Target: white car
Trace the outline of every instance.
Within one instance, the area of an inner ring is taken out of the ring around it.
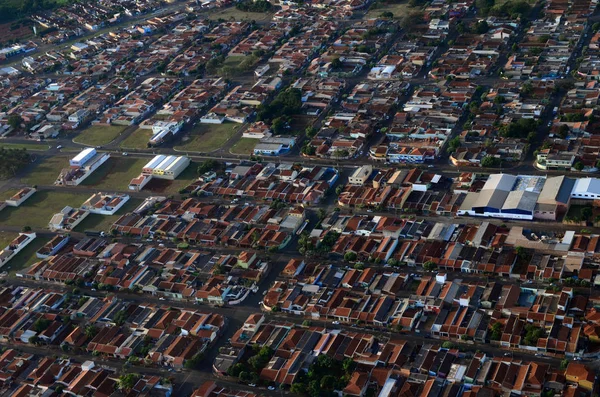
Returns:
[[[275,387],[273,386],[268,386],[268,390],[273,391],[275,390]]]
[[[256,384],[252,383],[247,386],[253,387],[256,387]]]
[[[58,149],[62,149],[62,145],[59,145],[55,148]]]
[[[123,152],[122,155],[124,156],[128,156],[128,152]]]
[[[339,321],[333,321],[332,324],[335,325],[339,325],[340,324]]]

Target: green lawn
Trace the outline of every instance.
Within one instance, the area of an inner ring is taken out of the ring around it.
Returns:
[[[59,156],[55,156],[46,159],[35,167],[27,176],[22,179],[24,183],[31,185],[51,185],[55,182],[63,168],[69,168],[69,157]]]
[[[75,142],[91,146],[98,146],[102,145],[107,144],[113,140],[122,132],[128,127],[124,126],[114,126],[94,125],[96,126],[91,126],[81,132],[74,140]]]
[[[174,148],[179,151],[202,152],[206,153],[214,151],[222,147],[235,133],[239,129],[240,124],[226,122],[222,124],[200,124],[190,133],[189,140]]]
[[[129,183],[132,179],[140,174],[143,166],[147,163],[149,159],[137,159],[125,157],[111,157],[91,175],[79,185],[97,188],[102,190],[127,191]]]
[[[50,147],[49,145],[41,144],[26,143],[20,144],[4,143],[0,143],[0,147],[4,148],[5,149],[25,149],[29,151],[45,151],[49,149]]]
[[[77,208],[87,199],[89,195],[81,193],[69,193],[58,191],[38,191],[19,207],[8,207],[0,212],[0,224],[7,226],[29,226],[33,228],[47,228],[50,220],[53,215],[61,210],[66,206]]]
[[[11,189],[4,191],[0,192],[0,200],[6,200],[8,199],[18,192],[18,190],[16,189]]]
[[[130,198],[126,204],[118,211],[114,215],[110,216],[95,214],[88,215],[81,223],[76,226],[74,230],[78,232],[83,232],[87,230],[108,231],[114,222],[122,215],[131,212],[142,203],[141,199]]]
[[[146,149],[149,141],[152,135],[152,129],[143,129],[139,128],[128,136],[120,145],[121,148],[126,149]]]
[[[38,236],[13,258],[2,269],[2,271],[7,271],[11,275],[22,269],[26,268],[41,260],[36,256],[36,252],[52,238],[46,237]]]
[[[242,137],[234,144],[230,150],[231,153],[236,154],[247,155],[252,154],[255,146],[259,143],[259,139],[249,138],[244,138]]]

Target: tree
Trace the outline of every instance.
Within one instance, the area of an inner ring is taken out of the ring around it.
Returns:
[[[582,171],[584,169],[584,165],[581,161],[577,161],[579,162],[575,163],[574,168],[578,171]]]
[[[485,168],[492,168],[499,167],[501,164],[502,160],[499,158],[493,156],[487,155],[481,160],[481,166]]]
[[[581,217],[586,221],[591,221],[591,219],[593,215],[593,211],[591,207],[587,206],[583,208],[582,207],[580,214],[581,212]]]
[[[489,27],[488,23],[484,20],[481,20],[475,24],[475,32],[478,34],[484,34],[488,32],[489,31]]]
[[[423,266],[424,270],[428,271],[432,271],[438,268],[435,262],[431,261],[428,261],[423,264]]]
[[[453,349],[455,347],[454,343],[453,343],[449,341],[445,341],[447,342],[443,342],[441,346],[446,349]]]
[[[356,253],[351,251],[347,251],[344,255],[344,260],[347,262],[352,262],[356,260],[357,259],[357,255]]]
[[[86,326],[84,330],[84,332],[85,336],[89,339],[93,339],[97,334],[98,333],[98,329],[96,326],[89,324],[91,325]]]
[[[319,208],[317,211],[317,215],[318,219],[322,221],[327,215],[327,213],[324,208]]]
[[[365,269],[365,265],[363,263],[359,262],[358,262],[354,264],[354,269],[357,270],[363,270]]]
[[[272,123],[271,128],[274,134],[279,135],[284,133],[286,128],[287,123],[285,119],[282,117],[278,117],[274,119],[273,119]]]
[[[123,325],[126,321],[128,317],[128,315],[126,311],[122,310],[119,310],[115,315],[113,320],[116,325],[119,326]]]
[[[33,330],[38,333],[42,332],[48,328],[51,322],[47,319],[42,317],[36,320],[33,324]]]
[[[495,322],[492,326],[491,330],[492,332],[490,338],[492,340],[500,340],[500,339],[502,332],[502,324],[499,322]]]
[[[305,384],[303,383],[297,382],[292,384],[290,390],[293,394],[300,395],[305,395],[307,392],[307,388]]]
[[[568,359],[565,359],[561,360],[560,364],[560,368],[561,370],[565,370],[567,367],[569,363],[569,360]]]
[[[10,149],[0,148],[0,179],[6,179],[11,178],[23,167],[30,163],[31,158],[25,149]]]
[[[31,232],[32,230],[33,229],[29,226],[23,226],[22,228],[22,232],[25,233]]]
[[[337,57],[331,61],[331,67],[333,70],[337,70],[341,68],[343,64],[339,57]]]
[[[448,141],[448,152],[451,153],[455,151],[461,146],[461,142],[460,137],[457,136]]]
[[[128,374],[124,374],[120,376],[119,377],[117,381],[118,388],[122,391],[129,391],[134,387],[136,383],[139,378],[139,374],[130,373]]]
[[[8,118],[8,120],[7,121],[10,127],[16,130],[18,130],[23,122],[23,120],[21,116],[17,114],[11,114]]]

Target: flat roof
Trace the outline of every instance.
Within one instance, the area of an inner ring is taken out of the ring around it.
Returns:
[[[73,162],[78,162],[82,160],[91,153],[95,153],[95,149],[93,148],[87,148],[85,149],[84,149],[74,157],[70,160]]]

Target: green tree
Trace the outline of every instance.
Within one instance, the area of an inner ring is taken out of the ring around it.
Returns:
[[[501,159],[493,156],[487,155],[481,161],[481,166],[485,168],[495,168],[500,166],[502,161]]]
[[[40,316],[33,324],[33,330],[38,333],[45,331],[49,326],[51,322],[51,321],[45,318],[41,317]]]
[[[428,271],[432,271],[438,268],[435,262],[431,261],[428,261],[423,264],[423,266],[424,270]]]
[[[344,255],[344,260],[347,262],[352,262],[356,260],[357,259],[357,255],[355,252],[351,251],[347,251]]]
[[[130,391],[135,385],[140,376],[138,374],[130,373],[126,374],[120,375],[117,381],[118,388],[122,391]]]
[[[113,319],[114,323],[118,326],[120,326],[124,324],[128,318],[128,315],[126,311],[122,310],[119,310],[115,315]]]
[[[23,120],[21,116],[17,114],[11,114],[8,118],[7,122],[10,127],[16,130],[20,129],[21,126],[23,122]]]
[[[91,325],[86,326],[84,330],[84,332],[85,336],[89,339],[93,339],[97,334],[98,333],[98,329],[96,326],[89,324]]]
[[[578,171],[582,171],[584,168],[584,164],[580,161],[579,161],[574,164],[574,168]]]

